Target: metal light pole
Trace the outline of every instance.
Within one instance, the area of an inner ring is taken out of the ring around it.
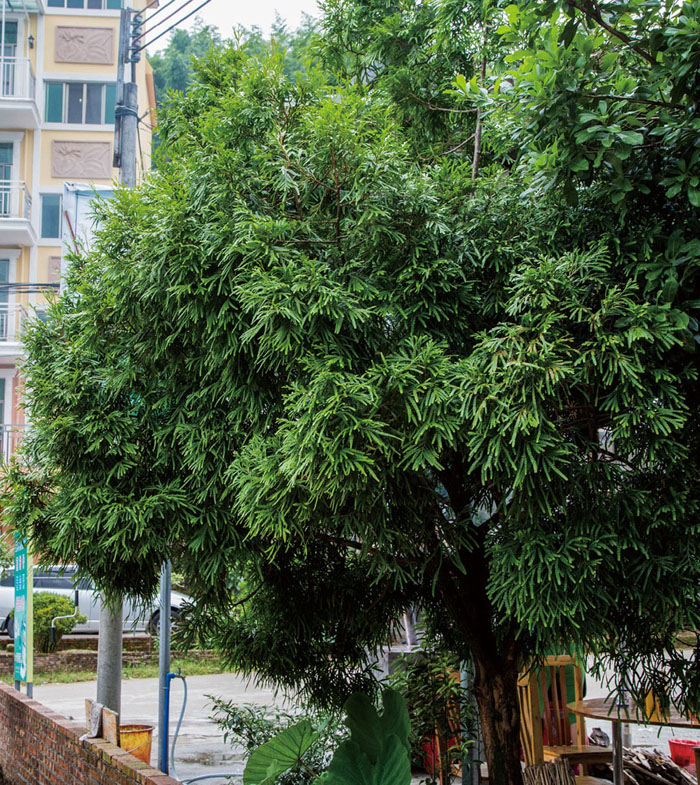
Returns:
[[[169,765],[167,753],[168,744],[163,742],[169,734],[168,712],[167,678],[170,668],[170,648],[171,626],[170,616],[171,596],[171,562],[168,560],[162,564],[160,594],[160,611],[159,618],[160,622],[159,637],[159,699],[158,722],[159,755],[158,766],[160,770],[167,774],[169,773]]]
[[[138,126],[138,92],[135,80],[135,59],[131,53],[131,40],[133,33],[131,26],[131,9],[123,9],[121,15],[118,64],[117,103],[115,118],[114,165],[119,167],[121,184],[132,189],[136,184],[136,161]],[[98,645],[97,684],[97,702],[120,714],[121,703],[121,683],[123,616],[123,604],[121,600],[114,604],[103,603],[100,614],[100,627]],[[124,71],[127,63],[131,63],[131,82],[124,83]]]

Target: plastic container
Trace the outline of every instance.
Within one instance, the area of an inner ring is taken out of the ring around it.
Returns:
[[[150,765],[151,759],[151,753],[152,737],[154,728],[150,725],[134,724],[120,725],[120,747],[145,763]]]
[[[673,761],[680,766],[684,768],[695,767],[695,761],[693,748],[700,746],[700,741],[695,740],[681,739],[669,739],[670,754]]]
[[[422,742],[423,752],[423,766],[427,774],[435,775],[440,773],[440,759],[435,736],[431,737],[425,737]],[[441,751],[443,755],[449,755],[449,750],[459,746],[460,740],[458,736],[453,736],[446,740],[443,740],[443,748]],[[453,771],[456,765],[451,762],[450,767]]]

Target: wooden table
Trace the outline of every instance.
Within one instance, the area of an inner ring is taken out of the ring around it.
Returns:
[[[622,705],[618,705],[614,698],[593,698],[569,703],[568,707],[571,712],[589,718],[612,722],[613,774],[613,785],[624,785],[622,735],[621,724],[634,724],[668,726],[682,728],[700,728],[700,724],[681,715],[672,710],[662,718],[650,720],[644,717],[642,712],[636,705],[629,707]]]

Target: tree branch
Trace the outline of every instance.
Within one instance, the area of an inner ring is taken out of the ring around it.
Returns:
[[[476,128],[474,136],[474,149],[472,167],[472,180],[477,178],[480,161],[482,131],[483,123],[481,106],[477,110]],[[482,56],[480,72],[481,76],[481,84],[483,85],[485,81],[486,71],[486,57]]]
[[[463,114],[469,114],[480,111],[477,109],[458,109],[438,106],[431,103],[431,102],[421,98],[412,92],[410,91],[406,94],[420,104],[432,110],[448,113]]]
[[[586,17],[594,21],[613,36],[627,45],[631,49],[652,65],[656,65],[656,60],[652,55],[637,44],[633,42],[631,38],[621,31],[613,27],[604,20],[600,11],[590,0],[569,0],[569,4],[583,13]]]

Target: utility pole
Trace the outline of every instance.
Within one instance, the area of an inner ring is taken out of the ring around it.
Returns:
[[[168,674],[170,670],[170,654],[171,632],[170,612],[171,604],[171,563],[169,559],[162,565],[160,589],[159,670],[158,740],[159,738],[158,769],[169,775],[168,747],[169,735],[169,717]]]
[[[120,183],[132,189],[136,184],[136,161],[138,126],[138,92],[135,80],[135,66],[141,55],[136,51],[141,32],[142,16],[128,8],[121,11],[117,84],[117,103],[115,119],[114,166],[120,169]],[[103,603],[100,613],[97,672],[97,702],[120,714],[121,704],[121,685],[123,618],[123,603],[121,599],[113,604]],[[125,66],[131,63],[131,80],[125,83]]]

